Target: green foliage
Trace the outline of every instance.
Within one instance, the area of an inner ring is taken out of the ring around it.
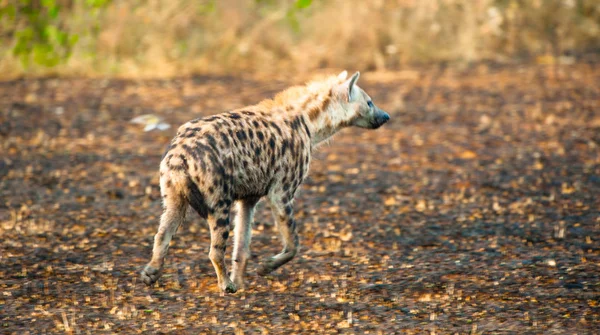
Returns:
[[[217,0],[207,0],[209,1],[205,1],[205,3],[198,3],[198,14],[200,15],[204,15],[214,13],[216,10],[216,4]]]
[[[312,0],[296,0],[295,4],[288,11],[286,15],[287,20],[290,25],[295,32],[299,32],[300,30],[300,24],[297,15],[298,12],[307,8],[311,6]]]
[[[310,6],[312,2],[312,0],[297,0],[295,4],[295,5],[298,9],[302,9],[306,8]]]
[[[68,32],[66,28],[60,24],[59,17],[62,9],[56,0],[19,0],[11,2],[0,9],[0,20],[7,20],[9,24],[13,26],[14,44],[12,48],[13,55],[19,58],[24,67],[30,66],[32,62],[39,65],[51,67],[68,60],[73,47],[78,40],[79,36]],[[107,5],[111,0],[86,0],[86,4],[92,8],[97,8]]]
[[[300,23],[298,17],[298,13],[310,7],[312,3],[312,0],[295,0],[292,5],[288,7],[285,17],[287,23],[292,29],[296,33],[300,32]],[[255,0],[256,4],[263,5],[268,8],[279,8],[283,5],[276,0]]]

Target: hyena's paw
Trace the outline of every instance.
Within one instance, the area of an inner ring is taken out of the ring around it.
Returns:
[[[162,272],[162,269],[153,267],[153,266],[148,265],[142,270],[141,274],[141,278],[144,283],[148,286],[149,286],[153,284],[157,281],[160,276]]]
[[[219,287],[222,292],[227,293],[236,293],[238,289],[237,287],[232,281],[228,280],[221,283],[220,282]]]
[[[243,278],[239,278],[232,277],[231,279],[234,285],[237,289],[238,291],[241,290],[245,289],[246,286]]]
[[[264,276],[270,273],[274,270],[275,270],[275,259],[273,258],[269,258],[258,268],[257,272],[260,276]]]

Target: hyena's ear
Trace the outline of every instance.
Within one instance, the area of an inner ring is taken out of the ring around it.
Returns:
[[[339,74],[338,74],[337,78],[340,80],[346,80],[347,78],[348,73],[345,69],[344,71]]]
[[[348,86],[347,84],[348,90],[348,101],[352,101],[353,97],[352,95],[353,89],[360,75],[360,72],[357,71],[356,73],[352,75],[352,76],[348,81]]]

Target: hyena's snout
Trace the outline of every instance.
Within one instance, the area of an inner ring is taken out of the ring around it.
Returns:
[[[371,129],[377,129],[390,120],[390,117],[388,113],[377,107],[375,107],[375,110],[371,124],[373,128]]]

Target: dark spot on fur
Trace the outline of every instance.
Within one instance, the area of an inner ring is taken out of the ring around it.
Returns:
[[[210,159],[211,166],[216,166],[214,165],[218,164],[218,160],[217,157],[214,152],[210,152],[208,153],[207,154],[209,161]]]
[[[294,140],[292,138],[290,145],[290,150],[293,157],[296,157],[296,144]]]
[[[281,156],[283,157],[285,154],[287,149],[288,143],[288,141],[287,140],[283,140],[281,146]]]
[[[201,128],[187,128],[182,136],[183,137],[190,138],[195,136],[196,134],[196,130],[198,130]]]
[[[304,118],[300,118],[300,121],[304,127],[306,133],[309,137],[310,139],[311,135],[310,130],[309,130],[307,125],[305,121],[304,122]]]
[[[261,131],[257,131],[257,135],[258,139],[262,141],[264,140],[264,136],[262,132]]]
[[[244,141],[246,138],[246,133],[242,128],[240,131],[239,129],[236,133],[237,138],[241,141]]]
[[[170,166],[169,168],[174,171],[185,171],[185,167],[181,165],[172,165],[174,166]]]
[[[289,194],[286,194],[286,195],[282,197],[282,201],[285,203],[290,202],[291,200],[291,198]]]
[[[300,160],[299,165],[298,172],[303,172],[304,170],[304,164],[303,160]]]
[[[271,127],[275,128],[280,136],[282,136],[282,132],[280,128],[275,122],[271,121],[270,122]]]
[[[275,148],[275,142],[274,137],[271,137],[269,141],[270,148],[273,149]]]
[[[209,144],[213,150],[218,151],[217,142],[213,136],[208,134],[207,133],[206,138]]]
[[[229,116],[230,119],[239,119],[242,117],[239,114],[235,113],[231,113]]]
[[[294,219],[292,218],[291,217],[288,221],[288,227],[290,227],[293,231],[295,228],[296,224]]]
[[[229,224],[229,218],[221,218],[216,221],[216,225],[219,227],[227,227]]]
[[[206,122],[211,122],[220,118],[219,115],[213,115],[215,116],[208,117],[204,119],[202,120]]]
[[[203,152],[211,152],[212,150],[213,149],[209,146],[199,141],[196,141],[195,144],[196,150],[198,151],[198,155],[199,154]]]
[[[229,231],[224,231],[222,235],[223,239],[226,239],[224,240],[228,239],[229,235]]]
[[[298,117],[294,119],[291,125],[292,129],[295,131],[297,130],[300,125],[300,122]]]
[[[172,182],[171,180],[167,180],[166,183],[166,187],[169,188],[172,186]]]
[[[258,128],[259,126],[259,124],[257,120],[253,120],[252,122],[255,128]]]
[[[198,157],[199,159],[198,152],[188,145],[187,144],[183,144],[182,147],[187,154],[192,157],[196,159],[197,161]]]
[[[184,169],[188,170],[189,168],[188,161],[187,163],[187,158],[182,154],[179,155],[181,160],[182,160]]]
[[[292,214],[293,210],[292,206],[288,204],[288,205],[285,206],[285,212],[287,216],[288,214],[288,216]]]
[[[258,145],[255,149],[254,154],[255,152],[255,157],[259,157],[261,153],[261,149]]]
[[[217,174],[220,176],[224,176],[225,174],[225,170],[222,165],[218,164],[220,165],[217,165],[216,170]]]
[[[227,146],[229,145],[229,140],[228,136],[224,133],[220,133],[220,136],[223,143]]]

